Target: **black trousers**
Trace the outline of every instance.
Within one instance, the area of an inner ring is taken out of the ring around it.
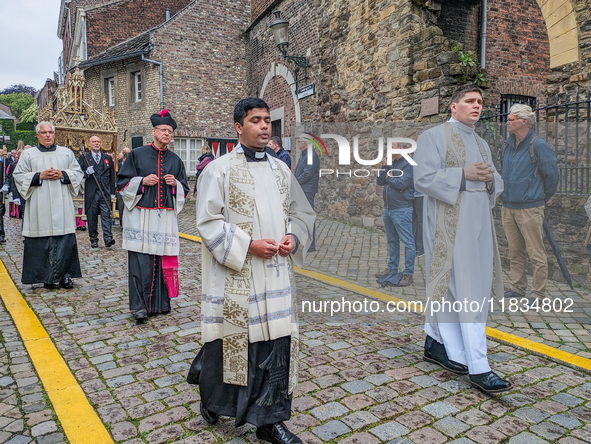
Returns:
[[[97,192],[94,197],[93,201],[88,209],[86,213],[89,234],[91,243],[98,243],[98,217],[100,214],[104,242],[106,243],[112,239],[113,239],[111,228],[112,223],[111,221],[109,207],[100,194]]]
[[[223,366],[222,362],[223,344],[221,338],[204,344],[197,357],[200,362],[201,370],[198,376],[201,401],[206,409],[220,415],[235,417],[235,427],[248,423],[259,426],[290,420],[291,412],[292,395],[279,396],[273,403],[263,403],[259,402],[272,387],[274,381],[281,380],[287,389],[289,374],[289,356],[285,365],[276,370],[266,370],[262,368],[272,352],[275,345],[282,345],[289,354],[290,342],[290,337],[283,337],[278,339],[253,343],[248,343],[248,365],[247,386],[230,385],[223,382]]]
[[[415,244],[416,252],[424,252],[423,237],[423,204],[424,196],[414,197],[413,204],[413,220],[412,224],[413,230],[413,235],[415,240]]]
[[[128,251],[128,264],[129,302],[131,311],[146,309],[149,314],[168,313],[171,309],[171,305],[166,285],[164,279],[161,256],[151,255]]]

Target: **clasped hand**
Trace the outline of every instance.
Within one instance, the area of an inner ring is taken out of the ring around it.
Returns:
[[[55,169],[52,167],[48,169],[41,172],[39,178],[42,180],[58,180],[62,178],[63,176],[62,172],[59,170]]]
[[[490,164],[483,162],[475,162],[465,167],[464,170],[466,180],[479,181],[488,182],[493,180],[493,175],[494,171]]]
[[[270,259],[277,254],[283,257],[288,256],[292,251],[294,243],[292,241],[292,235],[285,235],[278,244],[272,239],[253,240],[248,251],[255,256],[265,259]]]
[[[152,186],[156,185],[159,181],[158,175],[154,174],[150,174],[150,175],[144,177],[142,183],[144,185],[148,186]],[[162,177],[164,178],[166,184],[171,186],[175,186],[176,184],[176,180],[175,176],[171,174],[168,174]]]

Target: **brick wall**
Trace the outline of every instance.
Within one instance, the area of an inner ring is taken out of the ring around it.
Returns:
[[[192,1],[190,0],[128,0],[120,2],[113,3],[91,10],[86,13],[88,48],[88,58],[92,57],[117,44],[165,22],[165,12],[168,7],[171,11],[171,17]]]
[[[481,9],[479,1],[469,0],[459,0],[452,2],[446,2],[443,6],[437,21],[437,26],[441,28],[444,36],[451,40],[462,43],[465,50],[475,51],[479,51],[480,14]]]
[[[275,0],[251,0],[251,23],[255,21],[263,12],[273,4]]]
[[[242,34],[248,25],[250,6],[250,0],[217,0],[206,2],[196,2],[164,26],[153,32],[152,39],[154,50],[149,54],[150,58],[162,62],[164,66],[164,104],[171,112],[179,126],[176,133],[189,137],[209,137],[232,138],[236,137],[233,121],[233,110],[236,103],[247,95],[245,48]]]
[[[115,77],[115,107],[113,107],[115,121],[118,130],[117,147],[118,153],[124,146],[131,147],[131,138],[137,136],[143,136],[144,145],[152,141],[150,115],[159,111],[159,70],[152,64],[142,62],[140,57],[106,64],[85,69],[86,87],[86,98],[94,108],[105,111],[103,100],[105,96],[104,87],[104,79],[111,76]],[[133,103],[131,96],[131,71],[142,70],[143,96],[141,102]]]
[[[486,62],[486,68],[490,82],[491,94],[489,98],[489,104],[494,105],[499,103],[501,94],[517,94],[541,97],[545,94],[547,89],[546,80],[550,72],[550,61],[548,35],[545,22],[536,0],[493,0],[488,3],[488,12]]]

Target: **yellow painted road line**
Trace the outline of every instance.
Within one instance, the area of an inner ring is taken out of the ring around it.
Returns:
[[[486,333],[490,337],[498,340],[538,354],[543,355],[564,363],[591,371],[591,359],[586,358],[570,353],[505,332],[490,327],[486,327]],[[403,300],[390,295],[336,278],[313,271],[303,269],[298,267],[294,267],[294,271],[317,280],[375,298],[385,301],[392,301],[396,303],[406,304],[408,308],[406,311],[413,311],[420,314],[422,312],[415,310],[411,310],[413,304],[408,301]],[[201,238],[183,233],[179,233],[180,237],[197,242],[202,242]]]
[[[114,442],[82,390],[37,317],[14,284],[2,261],[0,259],[0,294],[15,324],[44,387],[67,437],[72,444],[110,444]]]

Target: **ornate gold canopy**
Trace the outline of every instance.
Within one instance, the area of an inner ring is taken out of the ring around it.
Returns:
[[[67,85],[59,85],[57,90],[55,103],[49,103],[39,112],[39,121],[50,121],[56,128],[56,144],[69,147],[77,153],[83,142],[86,149],[89,145],[89,138],[96,134],[101,138],[103,151],[116,153],[116,138],[117,130],[114,118],[114,112],[103,103],[103,112],[98,110],[85,101],[85,79],[79,68],[80,58],[76,57],[74,61],[76,65],[74,72],[70,77]]]

